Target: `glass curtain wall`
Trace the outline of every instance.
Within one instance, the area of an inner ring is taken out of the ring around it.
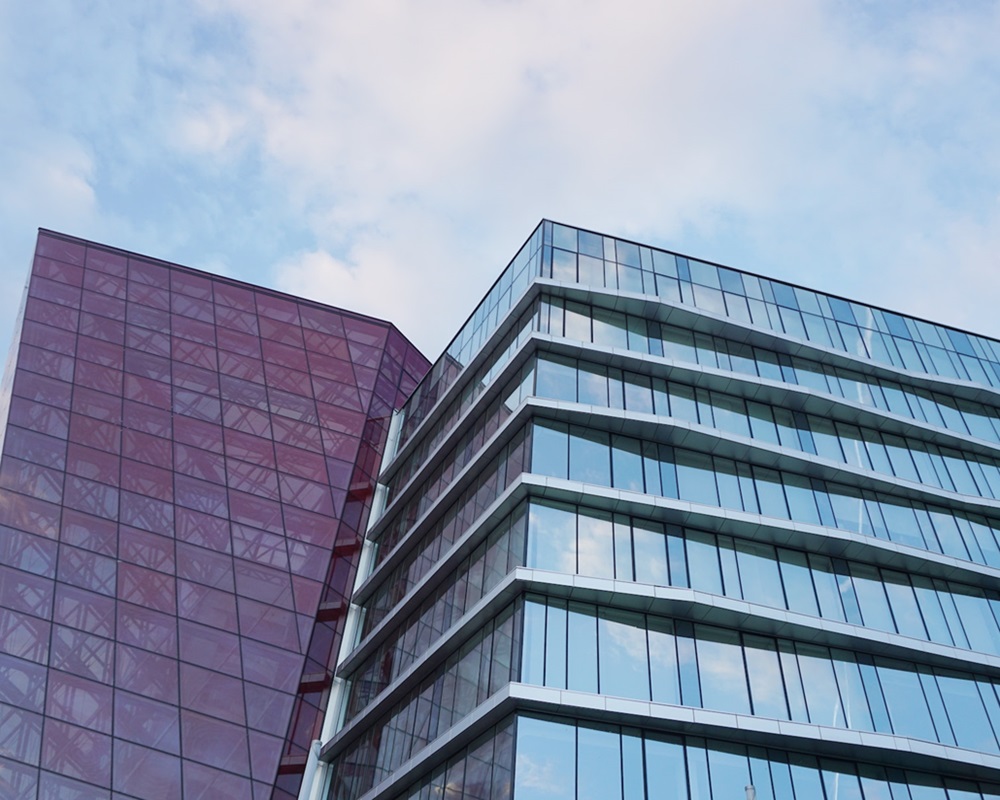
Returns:
[[[1000,796],[1000,346],[983,337],[619,239],[543,222],[402,412],[402,436],[381,470],[386,502],[368,535],[376,546],[372,569],[355,593],[358,649],[343,662],[342,730],[327,744],[333,798],[515,798],[742,800],[751,784],[759,800],[986,800]],[[873,736],[871,749],[842,743]],[[922,769],[915,753],[936,753]],[[794,739],[779,724],[799,724]]]

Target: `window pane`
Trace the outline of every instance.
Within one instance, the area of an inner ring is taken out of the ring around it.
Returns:
[[[678,450],[676,454],[676,462],[678,490],[680,499],[692,502],[717,506],[719,501],[712,464],[711,456],[690,451]]]
[[[744,749],[737,745],[727,745],[716,744],[708,752],[709,771],[711,776],[712,798],[734,798],[738,800],[746,797],[744,789],[751,781],[748,761]]]
[[[683,744],[678,738],[662,736],[646,736],[645,746],[648,798],[670,798],[670,800],[687,800],[688,794]]]
[[[601,608],[598,633],[599,639],[600,693],[643,700],[650,700],[645,622],[643,615],[614,609]]]
[[[631,581],[635,579],[634,571],[631,529],[628,516],[616,515],[614,525],[614,576],[621,580]]]
[[[578,730],[577,773],[577,783],[579,788],[577,800],[621,800],[622,794],[621,769],[621,738],[617,728],[580,726]]]
[[[596,693],[598,689],[597,668],[597,646],[596,607],[578,603],[570,603],[568,625],[567,688],[571,690]]]
[[[546,626],[546,641],[545,686],[556,688],[566,688],[567,611],[565,600],[550,599],[547,611]]]
[[[701,680],[701,690],[703,706],[709,709],[749,714],[750,708],[746,675],[738,632],[699,625],[695,627],[698,659],[698,670]]]
[[[558,506],[533,502],[529,506],[527,565],[528,567],[572,573],[576,573],[576,514],[571,506]]]
[[[736,553],[744,599],[751,602],[764,604],[774,608],[785,608],[785,602],[780,576],[773,546],[740,539],[735,539]]]
[[[956,675],[940,674],[936,676],[941,695],[948,713],[958,746],[969,749],[997,753],[998,746],[975,681]],[[993,690],[987,686],[988,692]]]
[[[811,571],[808,566],[805,553],[779,548],[778,552],[781,576],[786,595],[789,599],[788,606],[790,610],[819,617],[819,611],[813,586]]]
[[[843,606],[838,578],[834,571],[833,564],[830,558],[813,554],[808,556],[821,614],[825,618],[840,621],[846,621]]]
[[[755,467],[753,471],[755,487],[761,510],[762,515],[788,519],[789,514],[778,472]]]
[[[601,368],[591,365],[582,365],[577,377],[578,381],[579,402],[602,407],[608,407],[609,403],[608,394],[608,381],[605,368]]]
[[[846,723],[843,715],[843,705],[840,698],[828,649],[811,645],[797,644],[796,648],[801,675],[811,722],[819,725],[845,727]]]
[[[754,715],[779,719],[789,719],[782,676],[775,641],[767,637],[746,635],[744,639],[746,660]]]
[[[570,464],[569,479],[606,486],[611,486],[609,434],[599,431],[595,431],[573,427],[570,434]]]
[[[648,639],[652,698],[654,702],[677,704],[681,703],[678,675],[677,647],[675,639],[673,622],[667,619],[651,616],[648,618]]]
[[[640,492],[644,492],[643,467],[639,440],[620,436],[615,436],[613,440],[612,460],[613,472],[613,487],[620,489]]]
[[[844,706],[843,710],[846,718],[848,727],[852,729],[870,731],[874,730],[865,689],[858,666],[852,654],[847,651],[832,651],[834,669]]]
[[[876,661],[876,667],[892,725],[894,734],[934,741],[936,738],[934,728],[917,673],[911,669],[904,669],[890,662]]]
[[[625,408],[631,411],[653,414],[653,394],[649,377],[632,373],[624,373]]]
[[[718,548],[716,542],[716,537],[712,534],[696,531],[688,531],[686,539],[686,552],[690,575],[691,588],[719,595],[723,594]]]
[[[536,396],[576,402],[576,378],[575,361],[555,356],[548,356],[538,359],[537,366]]]
[[[548,800],[552,798],[563,798],[573,800],[576,796],[575,727],[545,720],[521,716],[517,721],[514,796],[520,800]]]
[[[875,567],[860,564],[852,563],[850,569],[855,595],[862,615],[864,626],[894,633],[896,629],[889,607],[884,586],[878,571]]]
[[[666,553],[664,545],[665,538],[663,534],[662,527],[655,523],[636,520],[633,525],[632,533],[633,537],[636,581],[660,585],[668,585]]]
[[[613,529],[610,515],[601,515],[598,511],[578,515],[579,574],[605,578],[614,578],[614,552]]]
[[[531,468],[533,472],[551,477],[564,478],[568,477],[568,427],[564,425],[552,424],[535,424],[532,431],[532,455]]]
[[[924,626],[914,592],[905,574],[882,569],[882,577],[898,632],[904,635],[919,638],[927,638],[928,634]]]

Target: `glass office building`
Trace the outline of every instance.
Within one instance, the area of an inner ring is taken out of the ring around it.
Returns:
[[[543,221],[393,420],[318,757],[309,762],[302,798],[657,800],[862,800],[984,800],[1000,793],[1000,342],[620,239]]]
[[[0,798],[22,799],[421,800],[675,800],[773,800],[1000,800],[1000,342],[611,237],[543,221],[432,367],[391,324],[52,232],[41,232],[0,402]]]
[[[391,412],[409,395],[429,364],[389,323],[84,241],[41,231],[0,404],[0,637],[0,796],[6,800],[197,800],[265,800],[297,797],[311,742],[318,738]]]

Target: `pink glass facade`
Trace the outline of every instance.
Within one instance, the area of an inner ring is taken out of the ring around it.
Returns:
[[[7,421],[0,464],[0,796],[7,798],[158,798],[259,800],[294,797],[310,743],[317,738],[391,411],[407,397],[429,366],[421,354],[388,323],[45,231],[39,237],[11,372],[2,399]]]

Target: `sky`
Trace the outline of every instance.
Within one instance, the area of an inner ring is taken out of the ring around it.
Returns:
[[[6,350],[40,226],[390,319],[431,358],[436,357],[542,217],[639,241],[1000,338],[1000,313],[1000,4],[981,2],[742,0],[607,2],[600,0],[175,0],[169,3],[124,3],[118,0],[0,0],[0,348]]]

